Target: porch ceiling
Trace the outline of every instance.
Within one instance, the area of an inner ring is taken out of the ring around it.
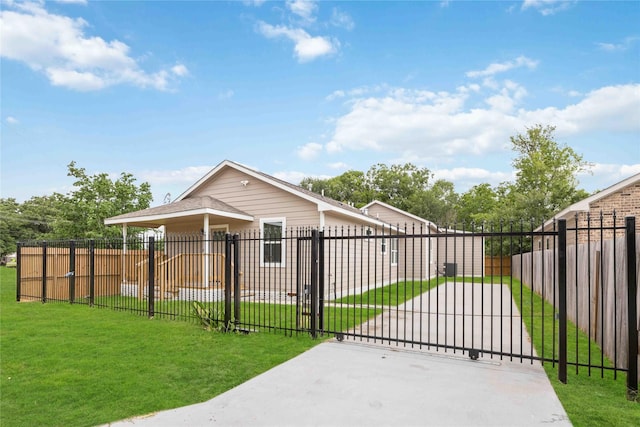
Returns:
[[[150,228],[154,228],[173,223],[194,220],[205,215],[210,215],[213,221],[225,219],[231,219],[247,221],[253,221],[254,217],[219,200],[209,196],[189,198],[179,201],[156,207],[129,213],[109,218],[105,220],[105,225],[123,225]]]

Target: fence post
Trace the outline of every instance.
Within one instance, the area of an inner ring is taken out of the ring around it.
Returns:
[[[232,287],[231,278],[231,268],[232,242],[233,244],[231,233],[226,233],[225,238],[225,271],[224,284],[225,288],[224,307],[224,324],[225,330],[229,330],[231,322],[231,296],[232,292],[231,285]]]
[[[42,285],[41,289],[42,295],[41,294],[42,303],[46,303],[47,281],[47,244],[45,240],[42,245]]]
[[[318,287],[319,301],[319,306],[318,313],[319,317],[318,322],[318,327],[323,333],[324,329],[324,301],[325,289],[324,266],[325,261],[324,256],[324,231],[319,231],[319,243],[318,250],[319,248],[318,261],[318,275],[319,283]]]
[[[239,274],[240,268],[239,245],[239,234],[234,234],[232,238],[233,250],[233,266],[234,264],[233,273],[234,301],[234,323],[237,327],[240,321],[240,297],[241,299],[240,290],[240,283]]]
[[[94,306],[95,292],[95,240],[90,238],[89,243],[89,302],[90,306]]]
[[[69,272],[67,273],[69,280],[69,301],[72,305],[75,300],[75,262],[76,248],[75,241],[71,239],[69,247],[70,256],[69,254]]]
[[[21,297],[21,254],[22,244],[18,241],[16,251],[16,263],[17,261],[16,268],[16,301],[20,303]]]
[[[628,331],[628,347],[627,398],[630,400],[636,400],[638,393],[638,355],[637,296],[637,280],[636,261],[637,253],[635,228],[636,230],[635,217],[626,217],[626,238],[627,260],[627,271]]]
[[[318,271],[319,261],[318,257],[319,241],[319,233],[317,229],[312,230],[311,251],[311,290],[310,329],[312,338],[317,338],[318,320]]]
[[[148,264],[148,314],[149,318],[154,317],[155,313],[155,239],[153,236],[149,236],[148,241],[148,255],[149,259]]]
[[[558,222],[558,282],[559,287],[558,298],[559,320],[559,340],[558,344],[559,354],[559,358],[558,379],[563,383],[567,384],[567,299],[566,278],[567,268],[566,239],[567,235],[566,228],[566,220],[561,218]]]

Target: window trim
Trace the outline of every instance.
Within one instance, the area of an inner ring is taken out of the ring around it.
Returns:
[[[383,257],[389,254],[390,256],[389,260],[391,266],[398,266],[398,247],[399,239],[391,235],[387,235],[382,237],[381,244],[381,254]],[[394,242],[395,244],[395,250],[394,247]]]
[[[273,217],[269,218],[260,218],[260,267],[278,267],[282,268],[286,267],[286,241],[285,237],[286,231],[286,217]],[[264,224],[274,224],[279,222],[281,225],[282,231],[280,243],[281,247],[281,262],[265,262],[264,253],[264,249],[267,242],[264,236]]]

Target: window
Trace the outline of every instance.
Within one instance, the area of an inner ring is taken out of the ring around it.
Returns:
[[[398,238],[389,238],[388,244],[386,238],[382,238],[381,243],[381,253],[383,256],[387,255],[387,251],[390,250],[390,261],[391,265],[397,265],[398,261]]]
[[[391,261],[391,265],[397,265],[398,263],[398,239],[393,237],[390,241]]]
[[[284,217],[277,219],[261,219],[261,235],[262,239],[261,252],[261,264],[264,266],[285,266],[285,261],[284,257],[285,251],[285,242],[283,238],[285,223]]]

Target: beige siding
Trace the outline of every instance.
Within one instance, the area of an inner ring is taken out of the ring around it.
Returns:
[[[411,237],[399,240],[399,263],[398,268],[400,277],[411,279],[425,279],[436,275],[437,263],[437,259],[435,255],[437,244],[437,238],[434,237],[430,238]],[[396,225],[403,229],[406,229],[406,233],[412,235],[426,235],[437,234],[429,228],[427,221],[421,222],[417,222],[415,218],[379,204],[374,203],[368,207],[368,215],[379,219],[390,224]]]
[[[286,217],[286,228],[307,227],[319,227],[319,213],[316,204],[303,199],[276,187],[231,168],[226,168],[216,175],[214,180],[203,185],[193,193],[193,197],[211,196],[251,215],[256,219],[253,223],[246,223],[242,229],[259,229],[261,218]],[[245,180],[249,182],[245,188],[240,182]]]
[[[484,271],[484,245],[482,237],[474,236],[470,234],[466,235],[461,234],[445,236],[439,237],[437,256],[439,268],[443,269],[445,263],[453,263],[457,264],[457,276],[482,276]]]
[[[325,248],[325,256],[328,260],[327,265],[330,266],[325,272],[326,291],[329,298],[361,292],[376,286],[382,286],[398,281],[398,265],[392,264],[389,251],[384,255],[381,250],[383,235],[386,240],[390,235],[390,230],[372,227],[355,222],[349,218],[327,213],[325,217]],[[353,237],[350,239],[338,239],[345,236]],[[371,234],[366,234],[369,229]]]

